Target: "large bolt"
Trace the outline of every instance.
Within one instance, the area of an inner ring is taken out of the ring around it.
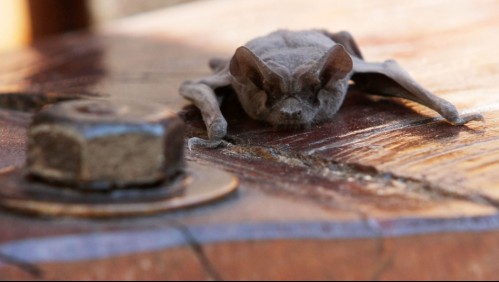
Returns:
[[[133,186],[150,185],[164,181],[179,173],[183,167],[183,122],[172,112],[161,107],[149,104],[99,100],[87,100],[66,102],[50,106],[36,115],[29,130],[27,167],[30,174],[44,180],[83,189],[96,190],[103,190]]]

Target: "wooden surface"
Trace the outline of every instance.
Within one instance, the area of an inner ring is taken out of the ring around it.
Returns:
[[[234,101],[226,103],[223,110],[229,122],[229,137],[234,145],[216,150],[195,149],[187,154],[188,159],[232,172],[241,178],[240,193],[214,205],[154,217],[103,221],[34,218],[2,212],[0,216],[0,278],[79,279],[302,279],[496,279],[499,275],[499,215],[499,109],[498,62],[499,3],[495,1],[288,1],[225,1],[215,0],[192,3],[117,22],[91,34],[73,34],[0,56],[0,103],[5,109],[0,111],[0,170],[23,165],[26,129],[31,117],[29,102],[44,103],[60,96],[110,96],[146,100],[164,104],[180,113],[188,126],[187,137],[206,135],[199,113],[178,96],[177,89],[182,81],[209,74],[206,61],[213,56],[230,56],[235,48],[252,38],[282,27],[296,29],[316,27],[353,32],[368,60],[397,59],[418,81],[465,112],[480,111],[487,123],[472,123],[465,127],[450,126],[433,112],[407,101],[369,99],[361,93],[352,93],[334,121],[302,131],[279,131],[247,118]]]

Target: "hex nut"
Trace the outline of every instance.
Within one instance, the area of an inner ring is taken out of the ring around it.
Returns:
[[[58,183],[82,189],[95,190],[104,190],[134,186],[150,185],[164,181],[182,171],[184,164],[183,152],[184,142],[184,124],[177,115],[163,107],[148,104],[103,100],[82,100],[61,103],[48,107],[36,115],[29,129],[28,136],[27,168],[29,174],[50,182]]]

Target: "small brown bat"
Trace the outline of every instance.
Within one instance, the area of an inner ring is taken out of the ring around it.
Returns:
[[[426,106],[436,111],[452,124],[461,125],[473,120],[484,120],[480,114],[461,116],[454,105],[447,101],[434,95],[420,85],[398,64],[391,59],[382,63],[366,62],[352,36],[347,32],[330,33],[322,30],[295,31],[279,30],[268,35],[251,40],[244,46],[238,48],[230,60],[211,60],[210,65],[215,74],[199,80],[184,82],[180,89],[180,94],[194,103],[200,110],[208,131],[209,140],[198,138],[191,138],[188,143],[189,147],[197,144],[212,148],[220,145],[227,132],[227,122],[219,109],[223,98],[215,95],[216,88],[231,86],[246,113],[253,119],[263,121],[278,127],[306,127],[312,124],[331,120],[342,104],[351,80],[356,88],[368,94],[405,98]]]

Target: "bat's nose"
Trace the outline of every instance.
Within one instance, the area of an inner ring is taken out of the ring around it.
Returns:
[[[283,118],[296,119],[297,119],[301,118],[302,114],[302,107],[300,106],[300,102],[295,98],[286,98],[288,99],[284,100],[280,109],[280,113]]]
[[[301,110],[297,109],[281,109],[281,116],[285,118],[297,119],[300,118],[302,113]]]

